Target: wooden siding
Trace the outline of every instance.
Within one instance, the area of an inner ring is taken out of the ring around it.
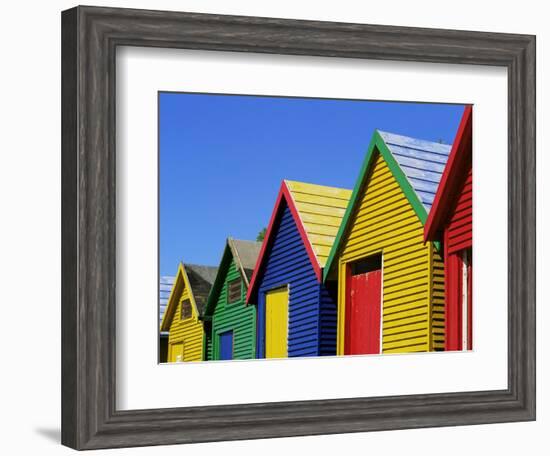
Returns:
[[[381,154],[376,153],[369,175],[367,175],[358,204],[342,246],[339,261],[338,324],[338,354],[344,354],[344,340],[346,269],[350,263],[368,256],[383,253],[383,305],[382,328],[382,349],[383,353],[428,351],[432,342],[430,296],[437,292],[430,276],[433,265],[439,267],[439,258],[437,265],[432,264],[433,244],[424,244],[422,223],[418,217]]]
[[[203,352],[205,360],[214,360],[213,346],[212,329],[211,330],[212,324],[210,321],[204,321],[204,343]]]
[[[255,359],[256,332],[256,310],[255,306],[245,306],[245,301],[246,289],[243,283],[241,287],[241,297],[235,302],[228,304],[228,284],[234,280],[243,280],[234,259],[232,259],[226,274],[223,286],[220,291],[212,317],[211,328],[211,332],[207,330],[206,347],[206,356],[208,360],[219,360],[219,334],[228,331],[233,331],[233,340],[234,346],[233,359]]]
[[[289,286],[289,314],[288,357],[305,356],[317,356],[326,352],[330,352],[330,348],[320,349],[321,340],[330,340],[331,335],[324,335],[334,331],[334,327],[325,328],[320,326],[320,308],[321,286],[318,280],[292,214],[287,204],[283,203],[271,236],[271,246],[265,260],[262,273],[259,277],[258,300],[257,356],[261,358],[265,357],[265,296],[268,291],[284,286]],[[330,316],[330,305],[326,304],[323,321],[328,322],[336,317],[334,308],[334,315]]]
[[[202,323],[199,319],[194,306],[192,306],[192,317],[181,321],[181,301],[187,299],[192,299],[186,286],[183,290],[182,294],[178,298],[178,303],[172,318],[169,331],[168,350],[168,359],[171,360],[171,345],[177,343],[183,342],[183,361],[201,361],[203,356],[202,350],[204,332]]]
[[[444,263],[441,252],[432,245],[432,285],[431,300],[432,304],[431,311],[431,318],[432,330],[431,334],[432,340],[431,348],[436,351],[440,351],[445,349],[445,286]]]
[[[351,194],[350,190],[287,180],[285,181],[293,200],[296,208],[320,267],[324,267],[337,233]]]
[[[337,302],[334,294],[329,292],[329,291],[323,283],[320,288],[321,292],[320,311],[319,319],[321,331],[320,332],[320,342],[319,354],[322,356],[331,356],[336,355],[337,320]]]
[[[446,339],[445,346],[446,350],[462,350],[462,286],[461,282],[462,260],[462,251],[472,247],[472,171],[471,163],[469,169],[462,172],[462,183],[444,229],[444,243],[446,267],[446,309],[448,318],[446,322]],[[469,340],[471,345],[472,338],[470,336]]]
[[[453,253],[472,246],[472,168],[470,167],[458,196],[456,204],[446,227],[445,239],[447,244],[446,246],[448,253]]]
[[[425,240],[440,241],[445,227],[448,223],[450,215],[455,205],[457,196],[464,190],[464,179],[470,170],[470,174],[469,179],[471,184],[472,152],[472,105],[466,106],[457,131],[449,157],[444,170],[434,198],[432,210],[430,210],[425,224],[424,231]]]

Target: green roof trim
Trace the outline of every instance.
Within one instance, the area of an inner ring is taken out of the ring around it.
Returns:
[[[381,136],[376,129],[370,143],[357,180],[344,216],[328,258],[323,273],[323,280],[326,281],[332,267],[351,218],[360,199],[359,197],[372,163],[376,151],[380,152],[386,163],[423,226],[427,220],[428,214],[424,206],[401,168]],[[439,249],[439,245],[435,247]]]
[[[218,300],[218,296],[224,285],[227,274],[233,260],[244,282],[244,286],[248,289],[251,274],[257,260],[257,257],[261,247],[261,243],[253,241],[238,240],[228,236],[216,275],[209,293],[204,311],[204,316],[203,320],[207,321],[211,318]]]
[[[208,297],[204,312],[204,319],[210,320],[215,307],[217,303],[218,296],[224,284],[226,275],[233,258],[233,252],[232,252],[228,241],[227,240],[224,250],[218,269],[216,277],[209,294]]]

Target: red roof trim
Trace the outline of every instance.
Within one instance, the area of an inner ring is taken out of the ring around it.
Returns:
[[[319,262],[308,237],[304,226],[302,222],[288,187],[285,181],[283,181],[276,200],[270,220],[252,276],[250,282],[246,297],[246,303],[249,304],[252,296],[256,291],[258,279],[269,247],[271,243],[274,227],[279,215],[283,200],[283,198],[291,212],[305,247],[318,280],[321,281],[322,271]]]
[[[322,269],[320,265],[319,261],[313,249],[313,247],[303,224],[302,220],[296,207],[294,199],[285,181],[282,186],[285,198],[292,214],[308,254],[315,273],[319,282],[322,280]]]
[[[466,105],[453,145],[430,211],[424,227],[424,239],[426,243],[429,240],[436,241],[437,232],[441,229],[446,220],[452,199],[456,194],[461,183],[461,177],[466,166],[471,166],[472,117],[472,105]],[[470,151],[466,150],[470,144]]]

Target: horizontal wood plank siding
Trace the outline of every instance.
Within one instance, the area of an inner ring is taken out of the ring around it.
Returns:
[[[280,220],[274,228],[272,243],[260,280],[258,290],[258,321],[257,336],[258,344],[257,349],[258,357],[265,357],[265,294],[270,290],[280,287],[289,286],[289,314],[288,357],[305,356],[319,356],[319,325],[320,303],[320,285],[288,205],[281,207]]]
[[[471,247],[472,243],[472,169],[471,166],[462,187],[455,206],[446,229],[447,248],[449,253],[453,253],[466,248]]]
[[[256,332],[256,310],[255,306],[245,306],[245,300],[246,290],[243,282],[241,289],[240,298],[235,302],[228,304],[228,293],[229,283],[235,280],[243,280],[234,260],[232,259],[226,274],[223,286],[220,291],[212,319],[211,347],[208,349],[207,355],[209,360],[215,360],[219,359],[219,334],[228,331],[233,331],[233,342],[234,346],[233,359],[250,359],[255,358]]]
[[[324,284],[321,285],[320,322],[320,355],[325,356],[331,356],[336,355],[337,320],[337,300],[329,293]]]
[[[383,253],[383,301],[382,324],[382,349],[383,353],[400,352],[417,352],[430,350],[431,328],[430,296],[432,290],[430,245],[423,242],[423,226],[382,156],[377,153],[373,160],[373,164],[362,191],[362,196],[352,220],[340,254],[339,280],[338,329],[340,333],[338,337],[338,354],[344,354],[343,337],[345,315],[345,296],[346,278],[346,264],[362,259],[368,256]]]
[[[205,322],[204,325],[204,336],[205,340],[204,353],[204,359],[207,360],[213,360],[213,346],[212,331],[211,326],[212,328],[212,323],[210,322]]]
[[[445,347],[445,285],[444,264],[441,252],[432,245],[432,310],[431,319],[432,327],[432,348],[437,351],[442,351]]]
[[[203,325],[196,314],[194,307],[192,306],[192,317],[184,320],[180,320],[181,310],[181,299],[190,299],[188,291],[185,287],[179,300],[171,322],[169,333],[169,352],[168,356],[170,360],[170,346],[175,343],[183,342],[183,361],[201,361],[203,358],[203,338],[204,334]]]
[[[470,163],[469,169],[462,172],[462,184],[458,191],[456,201],[447,219],[444,231],[444,241],[446,272],[446,286],[445,293],[447,320],[445,334],[446,338],[445,345],[446,350],[462,350],[461,306],[462,300],[462,251],[472,247],[472,168]]]

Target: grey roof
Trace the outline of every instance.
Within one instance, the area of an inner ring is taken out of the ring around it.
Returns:
[[[245,279],[249,284],[262,244],[263,243],[254,241],[240,240],[228,238],[229,245],[232,251],[233,257],[241,269],[241,273],[243,273]]]
[[[171,276],[160,276],[159,293],[159,317],[160,319],[159,324],[161,323],[168,303],[168,299],[172,288],[175,277]]]
[[[451,151],[452,146],[446,144],[422,140],[386,132],[378,131],[421,201],[429,215],[441,177]]]
[[[184,266],[195,301],[200,316],[203,315],[207,300],[208,295],[215,279],[218,268],[216,267],[192,264],[184,263]]]

